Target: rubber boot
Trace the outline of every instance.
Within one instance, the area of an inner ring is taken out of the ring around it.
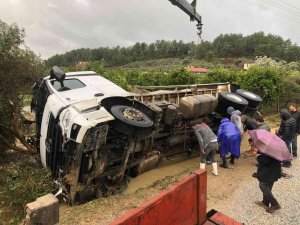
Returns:
[[[232,158],[230,160],[230,164],[234,165],[235,161],[235,158],[232,154],[230,158]]]
[[[212,173],[216,176],[218,176],[218,173],[217,162],[213,162],[215,163],[212,163],[213,170]]]
[[[205,169],[206,164],[204,163],[200,163],[200,169]]]
[[[223,163],[220,165],[219,166],[224,168],[228,168],[226,158],[224,158],[222,159]]]

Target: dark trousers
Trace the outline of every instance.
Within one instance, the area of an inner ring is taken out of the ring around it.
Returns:
[[[263,182],[259,182],[259,187],[263,194],[263,203],[268,206],[269,206],[270,203],[272,205],[270,206],[275,206],[279,205],[278,201],[276,200],[271,191],[272,191],[272,189],[274,182],[269,183]]]
[[[292,141],[285,141],[285,142],[290,153],[292,154]],[[291,166],[291,161],[287,161],[283,162],[283,165],[286,166]]]
[[[201,163],[206,163],[207,159],[209,159],[213,164],[215,161],[214,157],[216,152],[218,149],[218,143],[216,142],[210,142],[207,147],[205,151],[205,154],[201,152],[200,157]]]
[[[297,134],[294,139],[292,141],[292,150],[293,156],[297,157]]]

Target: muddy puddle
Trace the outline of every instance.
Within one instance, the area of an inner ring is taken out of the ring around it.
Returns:
[[[127,188],[123,193],[126,194],[134,193],[137,189],[144,188],[149,186],[155,182],[164,178],[168,176],[174,176],[186,169],[189,168],[194,167],[198,167],[199,159],[199,157],[194,157],[194,158],[186,160],[169,165],[164,165],[162,166],[142,174],[135,178],[131,178]]]
[[[164,178],[168,176],[174,176],[180,173],[184,170],[188,168],[195,168],[195,170],[199,168],[200,159],[198,155],[191,158],[186,158],[182,157],[182,158],[174,156],[174,158],[171,158],[163,162],[161,166],[152,170],[142,174],[135,178],[131,178],[127,188],[122,194],[130,194],[141,188],[144,188],[149,186],[155,182]],[[241,154],[246,151],[250,149],[248,141],[249,136],[248,133],[245,133],[242,140],[241,147]],[[220,162],[219,154],[216,154],[215,159]]]

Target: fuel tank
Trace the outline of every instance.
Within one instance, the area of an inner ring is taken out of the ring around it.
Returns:
[[[215,109],[217,105],[218,101],[217,97],[213,97],[215,96],[208,94],[204,94],[202,95],[198,95],[183,97],[180,102],[179,105],[179,109],[185,119],[189,119],[201,117],[205,116],[210,113],[212,113]]]

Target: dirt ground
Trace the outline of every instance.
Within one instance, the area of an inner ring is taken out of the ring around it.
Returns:
[[[62,204],[60,210],[60,219],[61,224],[97,224],[101,225],[108,224],[124,214],[142,204],[162,191],[169,187],[184,176],[199,168],[199,157],[195,157],[178,163],[158,168],[143,174],[136,178],[132,179],[126,191],[122,194],[106,198],[98,199],[82,205],[71,207]],[[251,175],[256,169],[255,165],[256,161],[254,158],[241,156],[232,169],[227,169],[219,168],[219,176],[217,177],[211,174],[212,166],[207,164],[208,179],[207,211],[208,211],[218,205],[230,198],[234,191],[238,188],[241,183],[249,181],[249,179],[254,179]],[[241,151],[242,153],[249,149],[249,146],[247,140],[247,136],[244,136]],[[220,161],[219,156],[215,157]]]

